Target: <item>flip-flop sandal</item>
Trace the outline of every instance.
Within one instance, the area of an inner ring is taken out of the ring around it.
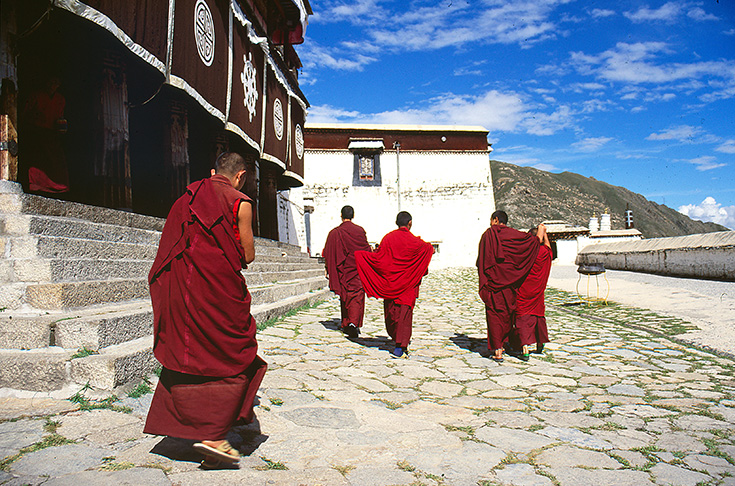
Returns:
[[[492,354],[491,359],[497,363],[501,363],[505,360],[504,359],[501,355],[501,357],[498,357]]]
[[[193,448],[204,455],[227,463],[232,464],[239,462],[240,456],[236,450],[232,448],[229,442],[225,441],[216,448],[207,445],[203,443],[197,443],[193,444]]]
[[[218,459],[214,458],[210,456],[205,456],[205,458],[202,462],[200,466],[202,469],[207,470],[222,469],[224,464],[228,466],[232,463],[225,463]]]

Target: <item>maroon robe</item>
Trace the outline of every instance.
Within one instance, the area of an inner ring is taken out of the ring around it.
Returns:
[[[542,245],[530,271],[518,290],[517,296],[516,329],[521,345],[528,345],[534,343],[541,344],[549,342],[548,331],[546,324],[544,295],[552,264],[552,252],[549,247]]]
[[[485,304],[488,330],[488,349],[501,349],[506,341],[511,330],[513,315],[516,309],[516,296],[518,288],[530,270],[536,258],[540,245],[537,237],[503,225],[493,225],[482,235],[479,245],[477,265],[479,280],[479,294]]]
[[[378,250],[374,253],[359,251],[355,253],[358,271],[365,290],[368,296],[376,298],[383,298],[387,332],[399,347],[408,347],[412,330],[412,314],[422,277],[426,275],[433,252],[433,246],[414,235],[405,226],[386,234],[381,242]]]
[[[244,251],[239,241],[236,216],[241,203],[251,201],[248,197],[233,188],[224,176],[217,175],[191,184],[184,195],[175,202],[168,216],[149,279],[154,317],[154,354],[164,369],[150,409],[145,429],[146,433],[199,440],[221,440],[235,422],[248,422],[252,420],[253,401],[266,367],[266,363],[257,356],[256,323],[250,312],[251,298],[241,271],[246,264]]]
[[[362,327],[364,312],[365,295],[355,261],[355,251],[371,251],[364,229],[347,219],[339,226],[331,230],[327,238],[322,254],[324,258],[331,290],[340,296],[342,328],[351,323],[358,327]]]

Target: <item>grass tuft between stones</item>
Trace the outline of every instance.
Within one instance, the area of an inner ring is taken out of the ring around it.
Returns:
[[[0,463],[0,470],[5,471],[9,471],[10,465],[20,459],[23,455],[34,452],[51,447],[60,446],[75,443],[75,441],[66,438],[56,433],[53,433],[44,437],[41,441],[21,449],[17,454],[4,458]]]

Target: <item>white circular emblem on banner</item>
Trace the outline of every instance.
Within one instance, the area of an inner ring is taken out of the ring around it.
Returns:
[[[253,118],[257,111],[257,102],[258,96],[256,75],[257,73],[256,69],[252,61],[252,54],[248,52],[248,56],[243,55],[244,67],[240,77],[243,86],[244,98],[243,102],[248,111],[250,123],[253,119]]]
[[[295,145],[297,157],[302,160],[304,151],[304,139],[302,129],[300,125],[296,125],[295,132]]]
[[[276,98],[274,102],[273,108],[274,126],[275,133],[278,140],[282,140],[284,131],[284,117],[282,105],[280,99]]]
[[[211,66],[214,58],[215,38],[213,19],[211,12],[207,4],[204,0],[198,0],[195,6],[194,29],[195,40],[199,57],[206,66]]]

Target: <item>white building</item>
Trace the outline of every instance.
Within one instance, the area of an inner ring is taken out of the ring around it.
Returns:
[[[396,229],[395,217],[400,210],[408,211],[413,217],[412,232],[435,245],[432,267],[475,266],[479,238],[487,227],[495,206],[489,160],[488,130],[475,126],[351,125],[338,124],[307,124],[305,128],[305,168],[303,194],[305,217],[305,241],[299,243],[314,256],[321,254],[328,231],[341,223],[340,209],[349,204],[355,209],[355,223],[365,228],[368,239],[373,244],[379,242],[386,233]]]
[[[601,243],[639,240],[643,238],[642,233],[635,228],[619,229],[611,229],[611,216],[606,212],[601,215],[599,219],[593,215],[590,219],[589,227],[572,225],[563,221],[544,221],[552,247],[554,258],[554,263],[560,265],[574,265],[578,254],[585,247]]]

